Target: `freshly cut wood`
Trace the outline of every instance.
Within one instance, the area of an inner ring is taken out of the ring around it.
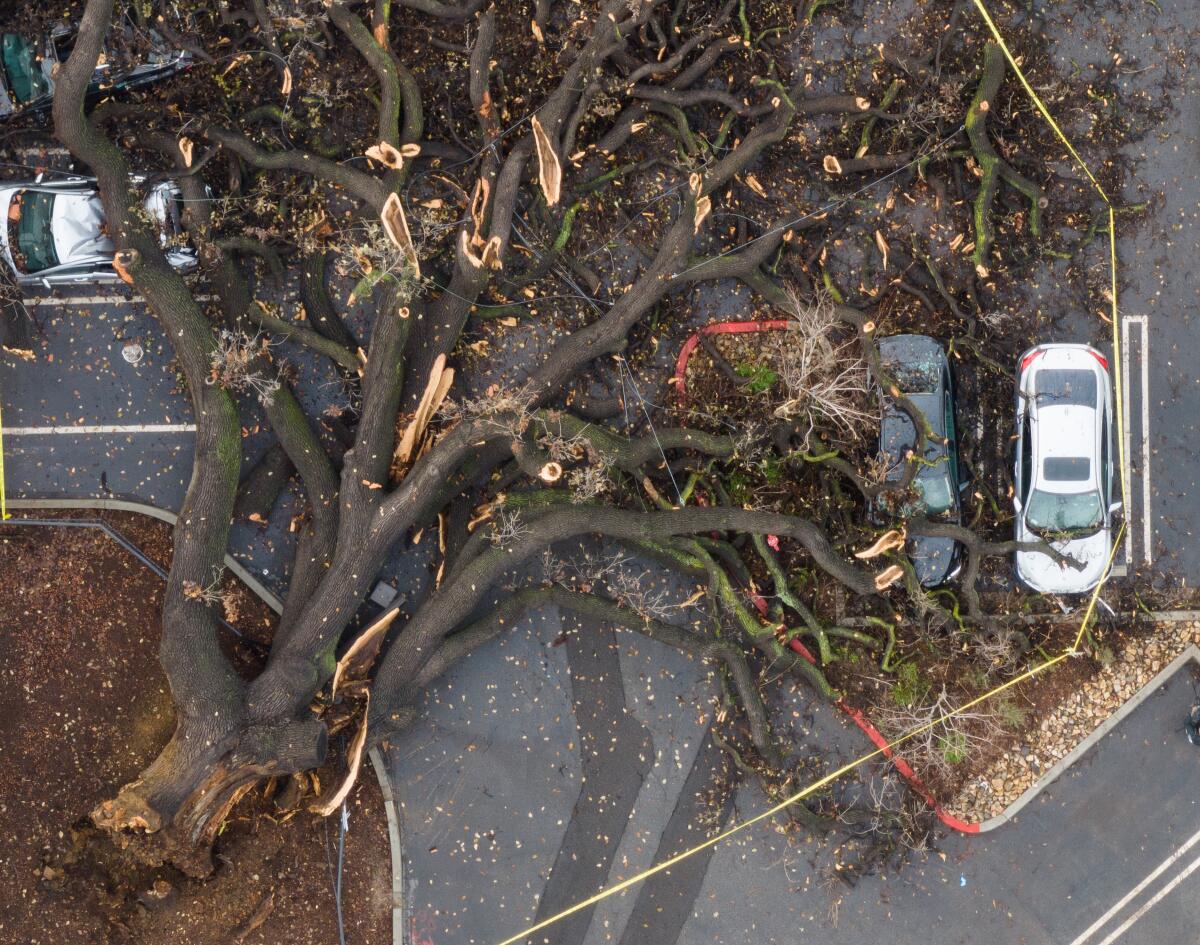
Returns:
[[[558,203],[561,195],[561,165],[549,137],[535,114],[531,120],[539,166],[539,182],[548,206],[552,206]]]
[[[706,195],[699,198],[696,203],[694,222],[694,233],[699,233],[704,221],[712,211],[712,202],[710,197]]]
[[[865,550],[854,553],[854,557],[861,560],[868,560],[876,557],[890,550],[904,546],[906,538],[904,530],[891,529],[880,536],[875,543]]]
[[[349,770],[341,785],[324,803],[312,805],[309,810],[321,816],[328,816],[335,811],[348,796],[356,781],[361,765],[367,733],[370,700],[368,691],[365,697],[362,720],[348,751]]]
[[[460,250],[467,261],[475,269],[488,268],[498,270],[502,268],[502,261],[500,253],[501,241],[500,236],[493,236],[484,244],[482,253],[477,255],[472,248],[472,242],[467,232],[463,230],[460,234]]]
[[[471,245],[478,247],[483,247],[485,241],[482,235],[484,226],[485,218],[490,191],[490,184],[486,178],[480,178],[477,183],[470,202],[469,210],[473,224],[473,233],[471,237]]]
[[[882,591],[894,584],[902,578],[904,574],[903,568],[898,565],[892,565],[875,576],[874,584],[877,591]]]
[[[386,631],[400,610],[394,606],[379,617],[357,637],[337,664],[331,685],[331,697],[336,696],[343,679],[356,679],[364,677],[377,656]]]
[[[495,270],[500,270],[503,265],[500,251],[502,243],[500,236],[493,236],[487,241],[482,254],[482,261],[485,267]]]
[[[408,465],[420,455],[418,447],[424,443],[424,434],[430,421],[445,399],[453,382],[455,371],[451,368],[446,368],[446,354],[440,354],[435,361],[426,387],[412,419],[404,431],[394,454],[395,460],[402,465]]]
[[[113,262],[113,267],[121,280],[127,284],[134,285],[134,280],[129,270],[136,264],[139,258],[139,253],[135,250],[123,250],[118,252],[114,255]]]
[[[380,141],[379,143],[368,148],[365,153],[368,158],[393,169],[400,169],[403,165],[403,156],[399,150],[386,141]]]
[[[410,233],[399,195],[394,192],[388,195],[380,214],[381,221],[390,240],[402,250],[413,272],[413,277],[419,279],[421,274],[418,257]]]

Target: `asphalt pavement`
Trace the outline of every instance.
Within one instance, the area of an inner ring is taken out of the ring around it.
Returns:
[[[852,887],[840,882],[808,882],[804,851],[793,849],[780,835],[755,827],[718,850],[690,920],[676,940],[689,945],[751,941],[765,945],[812,941],[834,945],[885,942],[897,945],[1033,945],[1040,942],[1067,945],[1190,945],[1200,938],[1200,799],[1197,792],[1200,752],[1183,735],[1183,720],[1198,694],[1190,665],[1175,675],[1003,829],[973,837],[954,834],[938,842],[934,851],[900,871],[862,879]]]
[[[456,668],[427,695],[421,720],[389,756],[402,810],[411,939],[414,945],[489,944],[694,842],[699,833],[762,809],[763,797],[752,785],[722,795],[729,772],[709,733],[712,682],[701,666],[657,645],[594,625],[580,626],[551,611],[539,613]],[[839,942],[1100,945],[1186,945],[1200,940],[1197,888],[1200,818],[1194,790],[1200,757],[1179,730],[1194,689],[1185,672],[1139,708],[1010,824],[990,836],[947,838],[906,868],[849,884],[828,876],[815,849],[765,824],[544,934],[560,945]],[[1062,64],[1110,64],[1114,42],[1124,56],[1118,79],[1128,92],[1166,103],[1151,132],[1125,150],[1131,168],[1125,201],[1152,200],[1148,219],[1119,229],[1132,489],[1128,564],[1153,580],[1200,582],[1200,492],[1195,454],[1200,438],[1200,375],[1190,362],[1198,342],[1200,214],[1200,102],[1195,55],[1200,39],[1195,5],[1146,4],[1134,12],[1089,6],[1069,22],[1057,6],[1048,27]],[[7,489],[9,497],[125,498],[177,510],[190,474],[192,409],[174,374],[167,342],[143,305],[117,295],[100,300],[34,301],[36,362],[0,358]],[[282,586],[290,544],[286,524],[301,502],[294,493],[281,502],[268,529],[238,527],[234,551],[271,586]],[[863,750],[862,738],[827,710],[801,702],[798,736],[835,763]],[[1047,312],[1046,339],[1106,341],[1107,327],[1093,313]],[[721,294],[722,315],[738,313],[739,295]],[[249,456],[265,441],[250,422],[246,437]],[[136,366],[121,355],[132,341],[144,350]],[[1034,291],[1049,291],[1055,273],[1048,269]],[[1104,265],[1103,247],[1095,247],[1088,264]]]

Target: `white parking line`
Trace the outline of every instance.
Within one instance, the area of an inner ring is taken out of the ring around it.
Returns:
[[[1151,503],[1151,479],[1149,434],[1150,420],[1150,400],[1148,358],[1149,334],[1146,316],[1137,316],[1141,331],[1142,411],[1142,463],[1144,564],[1150,565],[1152,561],[1152,533],[1153,511]]]
[[[136,296],[129,297],[122,295],[110,294],[112,295],[99,295],[64,297],[40,296],[29,297],[24,300],[25,307],[40,307],[44,306],[61,307],[80,305],[98,305],[109,304],[116,305],[134,303],[145,303],[144,297]],[[201,303],[211,301],[214,297],[210,295],[195,295],[194,300]]]
[[[56,307],[72,305],[120,304],[140,300],[120,295],[93,295],[91,296],[61,297],[43,296],[27,297],[24,301],[25,307],[33,307],[52,306]]]
[[[89,425],[67,426],[17,427],[3,429],[5,437],[28,436],[99,434],[183,433],[190,433],[196,430],[195,424],[136,424],[132,425]]]
[[[1122,345],[1122,369],[1125,382],[1123,392],[1123,407],[1125,419],[1124,444],[1126,467],[1122,472],[1125,497],[1129,495],[1132,448],[1129,371],[1130,325],[1137,325],[1139,333],[1140,405],[1140,447],[1141,457],[1143,562],[1149,566],[1152,562],[1152,551],[1153,511],[1151,503],[1151,484],[1149,430],[1149,378],[1148,355],[1149,338],[1146,315],[1124,316],[1121,323]],[[1133,527],[1126,529],[1126,559],[1130,564],[1133,560]],[[1125,509],[1126,520],[1132,513],[1132,509]]]
[[[15,149],[19,154],[40,156],[43,155],[56,155],[65,156],[71,154],[68,149],[58,146],[50,146],[46,147],[36,146],[28,146]]]
[[[1135,897],[1187,853],[1200,839],[1200,831],[1198,831],[1115,904],[1110,909],[1069,945],[1083,945],[1105,925]],[[1187,870],[1145,905],[1115,933],[1099,945],[1110,945],[1116,935],[1123,932],[1180,882],[1195,869],[1200,859],[1190,865]]]
[[[1144,904],[1098,945],[1110,945],[1114,942],[1189,876],[1200,866],[1200,858],[1197,858],[1182,872]]]

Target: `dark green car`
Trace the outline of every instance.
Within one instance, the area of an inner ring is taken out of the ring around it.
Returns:
[[[52,107],[55,75],[58,66],[68,58],[76,36],[75,28],[59,25],[48,36],[37,39],[11,32],[0,33],[0,121],[22,114],[44,112]],[[194,59],[189,52],[172,48],[156,31],[143,29],[135,34],[132,26],[126,22],[119,31],[122,48],[140,48],[145,51],[140,61],[121,68],[113,68],[114,56],[107,47],[101,56],[88,89],[88,99],[93,102],[103,94],[132,89],[169,77],[189,67]]]
[[[960,495],[964,480],[959,466],[952,373],[942,343],[924,335],[898,335],[879,340],[879,350],[885,370],[895,379],[901,391],[923,416],[936,439],[926,441],[923,460],[916,473],[908,499],[904,494],[883,493],[879,505],[884,517],[906,518],[919,513],[934,521],[961,523]],[[907,552],[921,585],[929,587],[940,585],[956,576],[962,565],[962,546],[949,538],[915,537],[908,540]],[[918,438],[913,420],[889,399],[885,403],[880,430],[880,460],[886,464],[886,480],[895,482],[904,477],[906,454],[915,448]]]

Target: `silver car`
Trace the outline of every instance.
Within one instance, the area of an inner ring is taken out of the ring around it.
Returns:
[[[1107,361],[1100,352],[1084,344],[1042,344],[1027,351],[1020,357],[1017,387],[1018,436],[1014,474],[1017,541],[1046,540],[1053,548],[1077,562],[1081,568],[1059,563],[1043,552],[1016,552],[1015,563],[1018,580],[1037,592],[1067,594],[1088,592],[1101,581],[1112,549],[1113,520],[1121,505],[1113,502],[1112,394]]]
[[[57,286],[116,282],[119,278],[112,265],[115,248],[108,234],[102,204],[93,178],[74,176],[48,181],[41,175],[31,183],[0,183],[0,214],[5,223],[0,229],[0,254],[20,285],[40,285],[48,289]],[[162,245],[168,261],[177,271],[188,272],[198,265],[196,250],[186,243],[180,217],[182,195],[176,183],[168,181],[148,187],[142,205],[151,221],[158,225]]]

